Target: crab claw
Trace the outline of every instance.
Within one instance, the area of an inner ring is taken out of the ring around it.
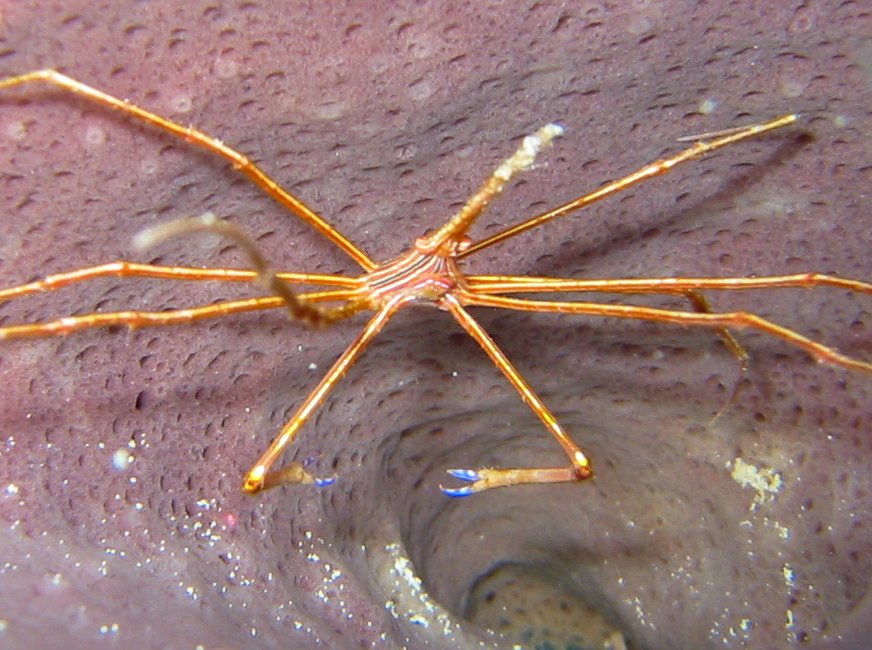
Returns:
[[[468,482],[473,484],[455,488],[446,488],[440,484],[440,490],[449,497],[461,497],[468,496],[478,491],[484,487],[478,487],[474,484],[480,480],[479,472],[475,470],[463,469],[447,469],[447,473],[460,480]]]
[[[338,477],[335,474],[334,476],[325,478],[313,478],[313,484],[318,487],[325,487],[331,485],[336,482]]]

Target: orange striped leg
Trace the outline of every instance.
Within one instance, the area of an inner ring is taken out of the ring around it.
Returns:
[[[445,255],[457,252],[456,245],[493,198],[501,192],[514,176],[532,167],[539,152],[563,133],[562,127],[554,124],[548,124],[533,134],[525,137],[514,154],[502,162],[480,188],[448,222],[431,234],[423,237],[416,242],[416,249],[422,253],[435,253],[441,250]]]
[[[804,336],[793,330],[776,324],[755,314],[746,312],[698,313],[638,306],[580,302],[540,301],[499,296],[479,295],[465,290],[460,296],[464,304],[508,309],[518,311],[578,314],[662,322],[688,326],[698,326],[714,328],[753,329],[769,334],[805,351],[818,361],[872,374],[872,364],[840,353],[836,350]]]
[[[396,311],[410,297],[395,297],[380,308],[364,329],[342,354],[282,429],[253,467],[247,472],[243,482],[243,491],[252,494],[281,484],[296,483],[327,485],[333,482],[336,478],[316,479],[298,462],[293,462],[277,470],[271,470],[272,466],[287,447],[294,439],[300,429],[352,365],[370,342],[380,331]]]
[[[297,198],[288,192],[264,172],[249,158],[224,144],[219,140],[191,127],[186,127],[96,89],[54,70],[40,70],[0,80],[0,90],[22,85],[40,82],[59,88],[99,104],[116,110],[134,119],[150,124],[228,161],[238,170],[269,196],[309,224],[346,253],[360,265],[364,271],[371,271],[377,266],[366,254],[339,231]]]
[[[100,327],[125,326],[132,329],[150,326],[165,326],[183,324],[234,314],[287,307],[284,298],[279,296],[268,296],[255,298],[221,302],[211,305],[182,309],[156,312],[133,310],[114,312],[88,314],[66,317],[42,323],[35,323],[0,327],[0,340],[9,339],[46,337],[64,335],[81,330]],[[344,289],[300,294],[299,298],[308,302],[355,301],[358,293]]]
[[[470,484],[457,488],[439,487],[448,496],[459,497],[494,488],[515,485],[578,481],[593,476],[588,458],[564,430],[555,417],[478,322],[469,314],[453,296],[445,296],[445,305],[459,323],[481,346],[496,365],[559,443],[570,460],[570,466],[553,468],[525,468],[503,469],[486,468],[474,470],[466,469],[449,469],[447,473]]]
[[[629,293],[658,293],[670,295],[683,295],[690,301],[696,311],[709,313],[713,311],[707,298],[699,291],[695,279],[683,278],[665,278],[666,286],[661,285],[659,279],[601,280],[584,280],[514,276],[473,276],[468,279],[471,292],[486,294],[555,291]],[[742,371],[746,370],[749,359],[749,354],[735,337],[726,328],[718,328],[717,333],[726,346],[739,361]]]
[[[467,278],[470,293],[479,295],[486,294],[536,292],[583,292],[677,294],[686,296],[699,312],[712,313],[707,300],[698,290],[740,290],[782,288],[804,288],[829,287],[845,289],[861,293],[872,294],[872,283],[818,273],[810,273],[744,278],[690,278],[686,277],[623,279],[584,279],[514,276],[471,276]],[[719,329],[718,333],[743,366],[747,364],[748,354],[737,340],[725,329]]]
[[[141,231],[136,236],[133,243],[137,248],[145,249],[167,240],[189,234],[207,232],[233,240],[247,256],[254,267],[257,281],[269,292],[282,298],[289,313],[293,318],[310,325],[325,325],[348,317],[368,307],[368,302],[364,294],[360,292],[344,306],[324,309],[299,298],[298,294],[286,283],[279,278],[268,262],[255,241],[240,228],[228,221],[219,219],[212,212],[207,212],[198,217],[175,220],[154,226]],[[354,285],[364,289],[362,281],[355,280]]]
[[[872,283],[812,272],[798,274],[741,278],[697,278],[683,277],[615,279],[585,279],[541,277],[476,275],[466,277],[470,292],[478,295],[489,294],[536,292],[650,293],[679,294],[694,290],[742,290],[776,288],[812,288],[826,286],[845,289],[862,293],[872,294]]]
[[[77,283],[103,277],[140,277],[192,281],[252,282],[257,279],[257,271],[239,269],[205,268],[150,265],[122,260],[51,275],[39,280],[6,289],[0,290],[0,302],[27,295],[55,290]],[[284,282],[353,288],[359,284],[356,279],[333,275],[279,272],[275,275]]]
[[[655,161],[628,175],[609,183],[590,193],[499,232],[481,241],[472,244],[459,254],[460,257],[466,256],[554,219],[571,213],[595,202],[622,191],[641,182],[666,173],[679,164],[695,159],[744,139],[792,124],[799,118],[796,114],[789,114],[774,119],[767,122],[710,134],[702,134],[699,138],[704,138],[708,135],[715,135],[715,139],[700,139],[690,147],[670,157]]]

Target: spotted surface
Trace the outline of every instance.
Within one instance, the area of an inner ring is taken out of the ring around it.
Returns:
[[[454,501],[437,492],[446,468],[560,462],[557,448],[472,342],[435,310],[404,314],[386,330],[302,434],[293,456],[342,477],[331,489],[282,489],[253,499],[239,493],[240,476],[361,325],[310,333],[271,313],[170,330],[94,331],[63,339],[6,343],[0,350],[2,570],[0,632],[16,645],[39,634],[42,647],[195,647],[447,647],[498,644],[493,635],[459,619],[477,582],[503,563],[535,567],[608,617],[634,648],[687,647],[858,647],[869,623],[869,378],[827,368],[760,336],[744,336],[755,362],[735,404],[709,426],[736,381],[736,364],[711,334],[589,319],[483,313],[479,317],[592,457],[598,477],[586,484],[499,491]],[[774,273],[818,270],[869,279],[872,232],[862,188],[869,182],[870,16],[860,3],[660,3],[390,4],[354,3],[340,13],[312,4],[235,3],[19,3],[0,6],[0,72],[5,75],[50,65],[184,123],[194,123],[247,153],[378,259],[390,258],[453,211],[523,134],[556,119],[568,132],[542,165],[513,185],[480,225],[480,233],[563,201],[673,148],[675,138],[793,111],[804,114],[803,127],[751,142],[477,256],[471,269],[594,277]],[[0,102],[0,271],[4,286],[55,271],[131,256],[130,237],[146,224],[211,210],[246,227],[283,269],[353,272],[353,264],[214,160],[99,109],[49,90],[9,92]],[[830,291],[712,297],[720,309],[745,305],[864,358],[872,358],[870,299]],[[4,306],[0,318],[9,323],[96,310],[200,304],[239,293],[235,288],[108,280]],[[241,265],[232,246],[193,237],[153,251],[147,262]],[[737,460],[784,482],[768,501],[734,475]]]

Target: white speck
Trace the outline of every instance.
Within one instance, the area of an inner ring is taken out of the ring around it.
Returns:
[[[409,87],[409,96],[416,101],[423,101],[429,98],[433,93],[433,88],[431,82],[427,79],[419,79],[411,84]]]
[[[344,115],[346,108],[346,103],[342,101],[327,101],[316,108],[315,114],[317,118],[327,121],[336,120]]]
[[[397,159],[402,160],[411,160],[418,152],[418,147],[414,143],[409,142],[399,145],[395,150]]]
[[[25,122],[19,120],[10,122],[6,125],[5,132],[11,139],[20,141],[26,137],[27,131],[27,126]]]
[[[753,511],[758,509],[760,505],[773,500],[776,494],[782,490],[784,484],[781,473],[770,467],[760,469],[744,461],[740,458],[736,458],[733,462],[731,476],[740,486],[754,489],[756,493],[749,510]]]
[[[90,125],[85,129],[84,138],[85,144],[89,147],[98,147],[105,143],[106,139],[105,131],[100,127],[96,125]]]
[[[239,65],[234,59],[228,58],[220,58],[216,60],[214,68],[217,77],[223,79],[228,79],[237,76],[239,69]]]
[[[16,484],[12,483],[11,483],[6,486],[5,490],[8,495],[15,495],[19,494],[19,488]]]
[[[182,94],[174,96],[170,101],[171,112],[184,114],[189,113],[193,107],[193,102],[191,96],[186,94]]]
[[[115,634],[119,632],[120,627],[118,623],[113,623],[109,625],[101,625],[99,628],[99,632],[104,635],[111,634]]]
[[[308,369],[311,370],[315,370],[319,367],[313,362],[308,365]]]
[[[128,450],[123,448],[119,448],[113,453],[112,460],[112,464],[113,468],[119,471],[122,471],[127,469],[134,458],[132,454],[130,454]]]
[[[795,571],[791,568],[789,564],[783,564],[782,571],[786,582],[791,585],[795,582],[796,576]]]
[[[797,79],[782,79],[780,83],[780,91],[783,96],[791,98],[799,97],[803,92],[808,84]]]
[[[139,163],[139,167],[141,175],[149,176],[153,175],[157,172],[159,165],[157,159],[150,157],[144,157]]]

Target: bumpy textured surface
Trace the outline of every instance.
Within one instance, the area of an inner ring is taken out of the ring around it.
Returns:
[[[166,330],[94,331],[59,339],[4,343],[0,349],[0,602],[0,639],[46,647],[453,647],[495,643],[472,621],[482,602],[506,601],[505,631],[574,640],[563,615],[548,619],[549,603],[574,598],[566,610],[593,609],[636,647],[853,647],[870,632],[870,378],[825,367],[765,336],[743,336],[754,362],[735,404],[708,427],[735,382],[737,365],[712,333],[633,323],[481,312],[481,320],[592,457],[598,476],[586,484],[501,490],[463,500],[449,500],[436,489],[446,468],[563,462],[558,449],[476,346],[443,313],[408,311],[391,324],[303,432],[292,455],[342,479],[326,490],[288,488],[249,498],[238,490],[242,474],[360,326],[355,322],[320,332],[305,331],[276,313]],[[868,209],[872,20],[863,2],[391,3],[354,2],[341,12],[320,4],[251,2],[25,2],[0,4],[0,75],[51,66],[184,123],[193,123],[247,153],[377,259],[387,259],[445,219],[525,134],[552,120],[566,126],[566,136],[493,205],[478,233],[570,198],[675,148],[675,138],[798,110],[802,125],[737,147],[479,255],[468,266],[478,270],[593,277],[762,274],[816,270],[870,279],[872,230]],[[350,262],[217,161],[89,104],[41,87],[6,92],[0,99],[0,277],[4,286],[53,272],[134,255],[128,241],[143,226],[209,209],[248,228],[278,265],[289,270],[354,271]],[[714,296],[717,308],[752,308],[865,359],[872,358],[872,301],[820,290]],[[199,304],[240,293],[240,288],[108,280],[2,306],[0,323],[90,311]],[[148,254],[165,263],[240,265],[233,247],[192,237]],[[780,475],[780,490],[758,492],[733,471],[737,460]],[[513,583],[527,586],[512,605]],[[503,585],[492,597],[478,587]]]

